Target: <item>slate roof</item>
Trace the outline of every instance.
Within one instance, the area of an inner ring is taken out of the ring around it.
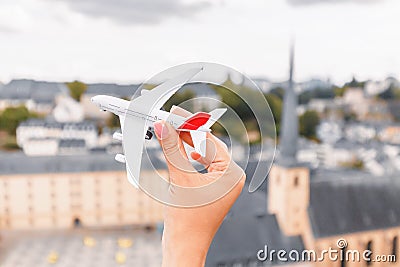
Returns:
[[[275,215],[267,214],[267,194],[261,190],[250,194],[247,190],[248,185],[246,185],[242,193],[223,222],[212,243],[207,256],[206,266],[237,266],[235,264],[243,264],[238,266],[246,266],[249,264],[261,263],[257,258],[257,252],[267,244],[269,252],[273,249],[277,250],[284,249],[287,251],[294,250],[301,251],[305,249],[300,236],[289,237],[284,235],[280,230]],[[278,264],[278,262],[273,262],[273,264]]]
[[[13,153],[0,153],[0,175],[19,174],[30,174],[53,173],[73,173],[84,172],[107,171],[125,171],[125,165],[117,162],[114,159],[114,155],[103,153],[93,153],[86,155],[72,155],[65,156],[61,155],[53,156],[44,156],[30,157],[21,152],[17,152]],[[143,157],[142,165],[142,169],[153,169],[153,167],[159,169],[165,168],[165,164],[157,157],[155,151],[148,149],[147,151],[151,158]]]
[[[390,100],[389,102],[388,100],[389,110],[392,115],[393,115],[396,120],[399,120],[400,118],[400,101],[398,100]]]
[[[309,215],[313,231],[316,238],[338,235],[357,232],[379,229],[383,229],[400,225],[400,190],[400,176],[375,177],[367,173],[359,171],[336,171],[320,170],[311,176]]]
[[[22,127],[34,127],[55,128],[60,128],[58,129],[68,128],[78,130],[96,130],[96,126],[94,122],[90,121],[77,122],[71,123],[62,123],[54,121],[42,119],[41,119],[32,118],[27,120],[20,123],[19,126]]]
[[[30,80],[24,79],[19,80],[13,80],[9,83],[3,86],[0,91],[0,99],[25,100],[32,99],[36,102],[41,103],[53,103],[55,98],[59,94],[68,93],[68,88],[64,83],[48,82]]]
[[[92,95],[109,95],[117,97],[125,97],[130,99],[132,97],[139,87],[139,85],[124,85],[112,84],[98,83],[96,84],[88,84],[87,91],[86,89],[85,94]]]
[[[86,143],[84,139],[61,139],[59,142],[59,148],[84,148],[86,147]]]

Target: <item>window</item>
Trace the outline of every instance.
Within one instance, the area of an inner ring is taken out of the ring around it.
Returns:
[[[299,178],[297,175],[294,179],[294,185],[296,188],[299,184]]]
[[[80,228],[82,225],[80,218],[76,217],[73,219],[73,227],[76,228]]]
[[[71,193],[70,191],[70,196],[73,197],[77,197],[77,198],[81,196],[81,193],[77,191],[72,191]]]

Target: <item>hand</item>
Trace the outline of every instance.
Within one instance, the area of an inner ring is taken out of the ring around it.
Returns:
[[[162,147],[168,165],[170,184],[170,194],[174,194],[176,186],[197,187],[209,184],[219,179],[236,179],[232,186],[226,191],[224,196],[213,202],[199,207],[184,208],[169,206],[164,206],[164,230],[162,242],[163,252],[163,267],[190,266],[204,266],[208,249],[215,234],[229,210],[240,194],[245,181],[245,175],[242,169],[232,161],[226,145],[212,134],[207,133],[207,150],[205,158],[195,152],[191,152],[191,157],[204,165],[209,173],[201,174],[194,169],[187,156],[182,141],[193,146],[189,132],[178,132],[168,123],[160,121],[154,124],[155,133]],[[172,107],[171,112],[187,118],[191,113],[178,107]]]

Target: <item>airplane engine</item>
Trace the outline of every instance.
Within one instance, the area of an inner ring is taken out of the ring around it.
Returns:
[[[150,131],[148,129],[145,137],[146,140],[151,140],[152,136],[153,138],[153,133]]]

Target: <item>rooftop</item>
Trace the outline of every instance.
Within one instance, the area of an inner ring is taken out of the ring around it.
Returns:
[[[59,129],[66,128],[82,129],[89,130],[96,130],[96,128],[95,123],[91,121],[75,122],[62,123],[50,120],[31,118],[19,124],[19,127],[35,127],[56,128],[61,128]]]
[[[88,84],[87,91],[86,89],[85,94],[92,95],[109,95],[117,97],[122,97],[131,98],[137,90],[139,87],[139,85],[126,85],[110,84],[98,83],[96,84]]]
[[[40,156],[33,157],[27,156],[22,152],[15,152],[13,153],[0,153],[0,175],[29,174],[56,173],[73,173],[86,172],[109,171],[125,171],[125,165],[117,162],[114,159],[114,155],[103,153],[91,153],[87,155],[72,155]],[[142,169],[152,170],[153,168],[160,169],[166,168],[164,162],[159,159],[157,153],[152,148],[147,150],[149,157],[143,157],[142,165]]]
[[[3,86],[0,91],[0,99],[24,100],[31,99],[37,102],[44,103],[53,103],[55,98],[59,94],[68,93],[68,87],[63,83],[49,82],[29,80],[25,79],[21,79],[19,80],[13,80],[9,83]]]
[[[400,208],[398,204],[400,201],[400,175],[377,177],[371,175],[365,172],[352,170],[320,170],[311,175],[309,215],[315,238],[338,235],[349,233],[394,227],[400,226]]]
[[[60,139],[59,144],[59,148],[79,148],[84,148],[86,147],[86,143],[84,139]]]

